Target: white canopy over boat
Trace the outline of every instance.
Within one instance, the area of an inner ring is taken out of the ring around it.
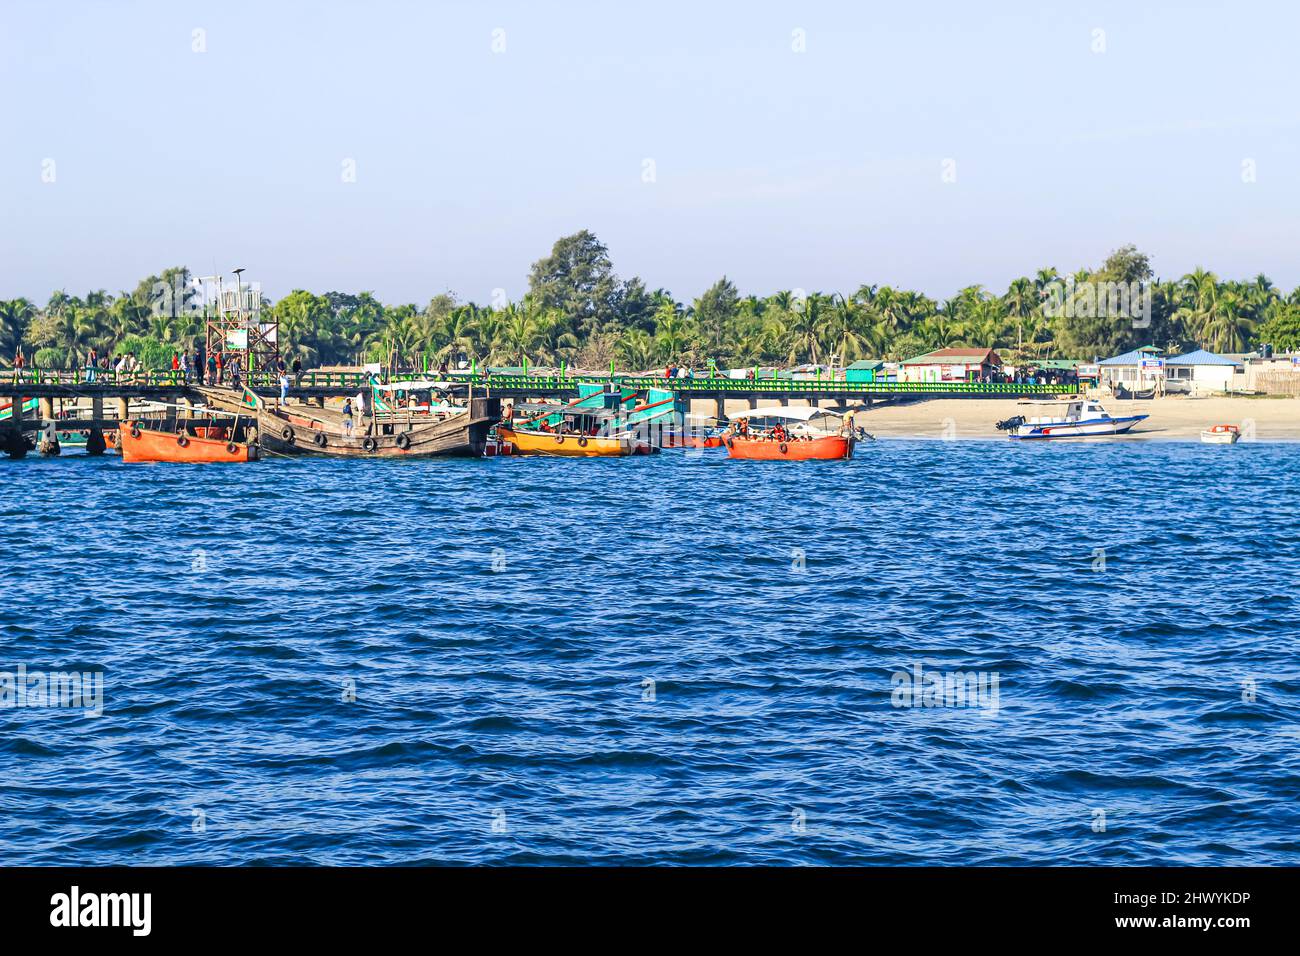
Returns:
[[[745,419],[778,418],[801,421],[808,421],[813,418],[824,415],[840,416],[836,413],[812,407],[795,407],[773,406],[735,413],[730,417],[734,420]]]

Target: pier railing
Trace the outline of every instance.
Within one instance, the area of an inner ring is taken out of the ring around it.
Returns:
[[[917,394],[988,395],[1042,395],[1071,394],[1079,390],[1077,385],[962,382],[904,382],[892,381],[852,382],[830,378],[799,379],[777,378],[737,379],[718,377],[675,377],[623,375],[537,375],[454,372],[443,375],[405,371],[384,376],[388,382],[437,380],[503,390],[549,392],[576,391],[578,384],[606,384],[613,382],[634,389],[657,388],[683,393],[776,394]],[[59,372],[33,369],[23,379],[37,385],[79,385],[177,387],[203,383],[198,377],[177,371],[97,372],[92,383],[83,369]],[[370,373],[347,371],[309,371],[289,378],[304,387],[332,389],[366,387],[371,379]],[[242,382],[256,388],[278,387],[277,373],[257,372],[240,378]]]

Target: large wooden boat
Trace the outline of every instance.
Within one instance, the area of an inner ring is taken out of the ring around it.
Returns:
[[[166,421],[131,420],[122,422],[117,443],[125,462],[166,462],[183,463],[248,462],[258,459],[257,447],[236,421],[229,429],[203,428],[204,436],[196,434],[182,422],[169,428]]]
[[[530,430],[500,426],[497,431],[502,440],[510,444],[512,454],[575,457],[617,457],[658,452],[658,448],[632,434],[607,436],[567,433],[555,431]]]
[[[347,457],[390,457],[483,456],[489,431],[500,416],[500,400],[495,398],[475,398],[463,409],[444,415],[415,410],[377,411],[371,417],[353,416],[351,429],[341,411],[303,406],[261,407],[256,410],[261,445],[267,452],[284,455],[302,454]]]

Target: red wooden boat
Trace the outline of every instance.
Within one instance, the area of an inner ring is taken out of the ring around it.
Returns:
[[[757,460],[846,460],[852,457],[854,442],[853,436],[831,435],[809,439],[791,437],[784,441],[768,437],[744,437],[736,434],[726,438],[725,442],[730,458]]]
[[[853,428],[840,423],[840,416],[812,407],[776,406],[749,411],[723,436],[730,458],[755,460],[846,460],[851,458],[855,443]],[[835,430],[825,427],[825,421],[835,420]],[[818,419],[819,425],[810,424]]]
[[[169,462],[192,463],[225,462],[249,462],[257,459],[257,448],[250,442],[237,442],[224,438],[219,439],[189,434],[183,430],[171,431],[152,429],[138,421],[126,421],[121,424],[118,441],[124,462]]]

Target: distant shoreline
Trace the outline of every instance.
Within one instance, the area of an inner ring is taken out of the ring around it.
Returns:
[[[1199,431],[1216,424],[1234,424],[1242,427],[1244,440],[1269,441],[1300,441],[1300,398],[1261,399],[1217,397],[1196,399],[1168,396],[1149,400],[1102,399],[1102,404],[1113,416],[1148,413],[1151,417],[1120,440],[1171,441],[1199,440]],[[948,440],[979,439],[1006,439],[994,424],[1014,414],[1025,414],[1026,405],[1007,400],[935,398],[897,404],[886,404],[855,411],[855,423],[878,437]]]

